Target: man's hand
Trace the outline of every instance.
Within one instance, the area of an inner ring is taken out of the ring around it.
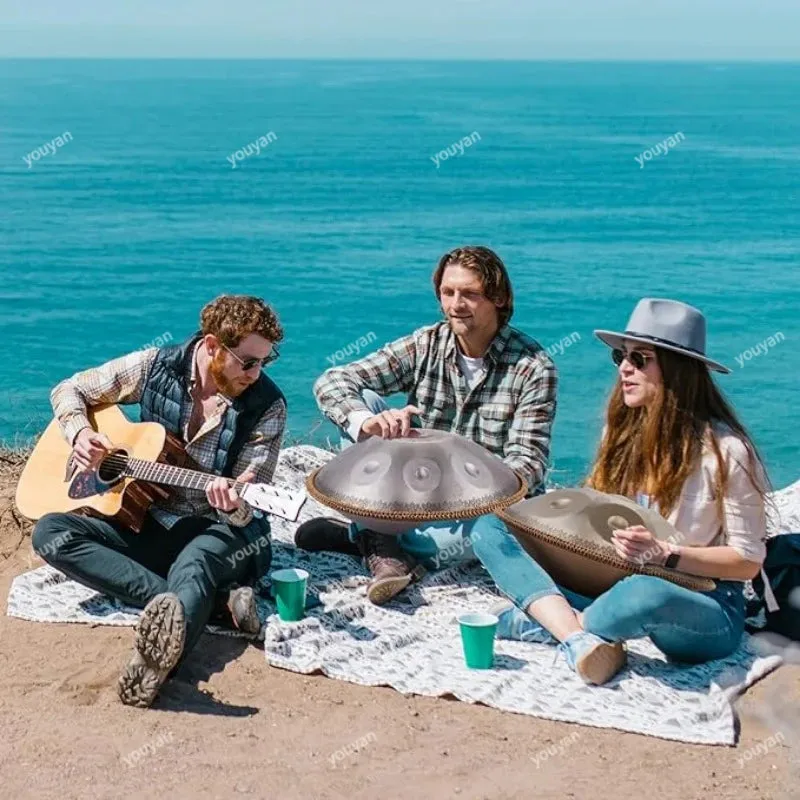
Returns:
[[[209,505],[214,508],[227,513],[231,513],[242,508],[244,502],[232,486],[230,479],[223,477],[217,477],[206,487],[206,495]],[[251,482],[256,475],[252,472],[245,472],[235,479],[237,482],[246,483]]]
[[[84,470],[96,470],[107,453],[113,449],[113,445],[106,435],[95,431],[89,427],[85,427],[78,434],[74,440],[72,453],[74,461]]]
[[[422,414],[421,410],[415,406],[409,405],[400,410],[388,409],[369,418],[362,424],[359,441],[368,436],[379,436],[384,439],[404,438],[410,435],[411,427],[411,416],[415,414]]]
[[[641,525],[615,530],[612,536],[611,541],[618,555],[626,560],[637,563],[641,566],[649,563],[655,565],[662,565],[670,553],[668,544],[657,539],[651,532]]]

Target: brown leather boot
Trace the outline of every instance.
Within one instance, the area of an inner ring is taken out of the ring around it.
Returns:
[[[415,559],[402,551],[396,536],[377,533],[369,530],[363,530],[357,539],[361,553],[373,578],[367,589],[367,597],[373,604],[380,605],[385,604],[405,589],[412,581],[420,578],[426,572],[421,566],[417,565]]]
[[[258,615],[254,590],[248,586],[234,588],[230,591],[226,605],[234,627],[243,632],[252,635],[257,635],[261,628],[261,621]]]
[[[210,621],[216,623],[239,630],[250,635],[256,635],[260,632],[261,624],[258,614],[254,589],[249,586],[234,586],[228,590],[219,592],[215,599],[215,606]]]

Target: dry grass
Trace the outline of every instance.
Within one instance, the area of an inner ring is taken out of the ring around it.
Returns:
[[[0,449],[0,535],[0,539],[3,543],[3,548],[0,552],[0,560],[5,560],[15,554],[31,534],[33,525],[17,511],[14,501],[14,495],[21,472],[33,448],[5,449]]]

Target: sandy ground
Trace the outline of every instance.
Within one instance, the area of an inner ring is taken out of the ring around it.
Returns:
[[[391,689],[361,687],[319,676],[303,676],[268,667],[256,645],[207,635],[151,710],[135,710],[119,704],[113,687],[132,645],[132,629],[30,623],[0,616],[0,797],[5,798],[274,798],[578,798],[647,798],[712,799],[800,798],[800,774],[796,768],[800,724],[779,744],[757,753],[755,748],[776,732],[757,719],[769,695],[776,694],[800,722],[800,667],[783,667],[749,692],[741,704],[742,734],[736,748],[678,744],[637,735],[546,721],[449,700],[402,696]],[[30,548],[29,527],[16,522],[11,501],[20,460],[0,453],[0,594],[5,598],[14,575],[41,564]]]

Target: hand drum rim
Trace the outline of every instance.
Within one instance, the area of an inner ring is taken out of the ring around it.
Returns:
[[[592,502],[604,495],[608,502],[619,505],[642,518],[642,523],[651,530],[656,526],[663,533],[665,525],[671,527],[660,515],[657,521],[653,516],[657,512],[637,506],[634,510],[629,504],[634,502],[622,496],[606,494],[582,488],[556,490],[500,510],[496,512],[523,545],[527,545],[536,552],[536,558],[548,562],[547,567],[557,573],[560,553],[570,556],[563,559],[565,574],[576,569],[578,559],[612,568],[623,574],[616,580],[638,574],[662,578],[690,590],[704,592],[713,591],[717,585],[713,579],[655,565],[640,565],[626,560],[616,554],[612,545],[602,546],[565,531],[554,524],[548,524],[540,515],[531,515],[531,519],[518,516],[523,506],[532,502],[540,502],[543,497],[558,501],[558,495],[582,493]],[[586,585],[607,582],[602,575],[592,575],[587,562]],[[566,587],[579,593],[586,593],[573,585]],[[618,581],[609,579],[608,589]],[[587,492],[594,492],[595,500]],[[568,559],[575,563],[567,564]]]
[[[519,471],[506,464],[495,454],[470,439],[454,432],[435,429],[419,429],[414,436],[386,439],[370,437],[345,449],[306,477],[306,489],[314,499],[348,517],[393,523],[415,523],[470,519],[489,513],[522,500],[528,491],[527,481]]]
[[[450,509],[443,509],[439,511],[407,509],[403,510],[367,509],[365,504],[356,505],[332,498],[326,493],[321,492],[315,485],[316,476],[325,467],[319,467],[308,475],[305,483],[309,494],[322,505],[331,508],[348,517],[369,518],[386,521],[402,521],[417,522],[471,519],[485,514],[498,513],[500,509],[523,500],[527,492],[527,483],[516,470],[512,470],[519,483],[519,487],[512,495],[488,500],[481,504],[470,507],[464,505]]]

